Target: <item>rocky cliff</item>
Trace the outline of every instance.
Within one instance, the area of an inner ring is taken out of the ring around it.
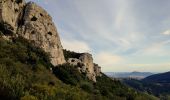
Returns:
[[[13,37],[21,36],[29,40],[34,42],[35,44],[36,45],[43,49],[44,51],[49,53],[51,58],[51,63],[55,66],[66,63],[63,52],[63,48],[61,44],[59,35],[50,15],[42,8],[34,3],[32,2],[27,3],[23,0],[1,0],[0,3],[0,30],[3,34],[5,38],[9,39]],[[78,58],[73,57],[73,58],[68,58],[67,63],[77,66],[81,74],[82,73],[86,73],[86,75],[89,79],[94,81],[95,83],[96,81],[96,76],[100,76],[101,74],[101,69],[98,65],[93,63],[93,59],[91,54],[87,53],[82,53]]]
[[[59,36],[51,17],[50,17],[46,11],[39,6],[32,2],[30,2],[26,4],[25,1],[21,0],[2,0],[0,3],[0,19],[1,31],[4,31],[5,35],[10,37],[11,36],[21,36],[29,40],[34,41],[36,45],[40,47],[45,51],[49,53],[51,57],[51,62],[54,66],[65,63],[65,61],[62,49],[63,49],[61,44]]]
[[[92,55],[88,53],[83,53],[77,58],[70,58],[67,60],[67,64],[68,63],[72,65],[77,66],[80,73],[85,73],[86,76],[91,80],[95,82],[96,82],[96,76],[101,76],[101,67],[94,63],[93,60]]]

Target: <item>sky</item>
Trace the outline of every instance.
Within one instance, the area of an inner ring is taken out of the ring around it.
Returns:
[[[99,64],[104,72],[129,72],[133,71],[150,72],[163,72],[170,71],[170,9],[170,0],[26,0],[35,2],[42,7],[47,10],[50,15],[51,15],[59,33],[63,47],[63,48],[78,52],[88,52],[92,54],[94,59],[94,62]]]

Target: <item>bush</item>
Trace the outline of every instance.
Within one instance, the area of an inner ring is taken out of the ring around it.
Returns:
[[[88,82],[81,82],[80,84],[80,88],[81,88],[86,91],[86,92],[91,93],[94,91],[94,88],[92,84]]]
[[[89,95],[78,88],[74,87],[71,87],[63,83],[55,77],[49,69],[49,68],[54,66],[50,63],[50,59],[47,53],[35,46],[25,39],[24,39],[20,37],[19,38],[15,38],[12,42],[4,40],[5,39],[0,38],[0,90],[0,99],[5,100],[20,100],[18,99],[25,100],[53,100],[57,99],[64,100],[66,99],[71,100],[80,100],[80,97],[86,98],[85,100],[89,98]],[[60,93],[63,96],[59,96]],[[50,84],[53,83],[53,85]]]
[[[20,37],[19,38],[15,38],[11,41],[7,41],[1,38],[0,39],[0,95],[0,99],[5,100],[20,100],[18,99],[25,100],[66,100],[115,100],[113,99],[120,100],[132,100],[138,96],[142,94],[136,93],[130,89],[124,86],[118,81],[114,81],[103,74],[102,77],[97,77],[97,83],[94,83],[88,80],[85,75],[81,74],[77,69],[76,66],[72,66],[68,64],[60,65],[55,67],[50,63],[50,59],[48,54],[41,49],[35,46],[34,43]],[[53,67],[53,73],[48,69]],[[78,57],[78,55],[74,53],[74,57]],[[63,83],[69,84],[67,85]]]
[[[78,59],[81,55],[81,53],[78,53],[64,49],[63,50],[64,56],[67,61],[69,57],[70,58],[77,58]]]
[[[62,64],[64,65],[60,65],[53,68],[53,72],[56,76],[57,77],[65,83],[67,84],[76,85],[80,83],[82,81],[86,80],[88,79],[84,76],[86,75],[81,74],[76,67],[77,66],[73,66],[69,64]]]

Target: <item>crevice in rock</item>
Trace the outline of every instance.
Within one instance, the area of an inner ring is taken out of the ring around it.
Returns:
[[[31,34],[35,34],[35,31],[32,31]]]
[[[19,12],[19,10],[17,9],[15,9],[15,13]]]
[[[52,35],[52,32],[48,32],[49,35]]]
[[[24,20],[25,12],[27,5],[26,3],[25,7],[24,5],[19,16],[21,17],[18,17],[17,24],[17,29],[16,33],[18,34],[19,28],[21,28],[24,24]],[[19,10],[18,9],[18,11],[19,11]],[[25,31],[26,31],[26,30],[25,29]],[[24,32],[24,34],[25,34],[25,33]]]
[[[0,30],[4,35],[8,36],[12,36],[13,35],[13,31],[14,29],[9,25],[5,23],[0,23]]]
[[[31,21],[36,21],[37,19],[37,17],[33,16],[31,19]]]
[[[43,17],[43,15],[44,14],[40,13],[40,16]]]
[[[16,0],[14,1],[18,4],[23,2],[23,0]]]
[[[72,59],[71,62],[75,62],[76,61]]]

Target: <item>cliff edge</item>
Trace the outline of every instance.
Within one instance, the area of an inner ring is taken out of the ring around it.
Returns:
[[[78,66],[78,70],[82,73],[86,73],[86,76],[91,80],[95,82],[96,82],[96,76],[101,76],[101,69],[98,65],[93,63],[93,59],[91,54],[87,53],[82,53],[79,58],[69,58],[66,62],[66,60],[63,53],[63,47],[62,47],[59,35],[50,15],[42,8],[33,2],[29,2],[27,3],[23,0],[1,0],[0,3],[0,31],[2,31],[3,35],[3,37],[9,40],[11,38],[20,36],[25,38],[31,41],[37,46],[41,48],[46,52],[50,54],[51,63],[55,66],[60,65],[66,63],[68,63],[72,65]]]

